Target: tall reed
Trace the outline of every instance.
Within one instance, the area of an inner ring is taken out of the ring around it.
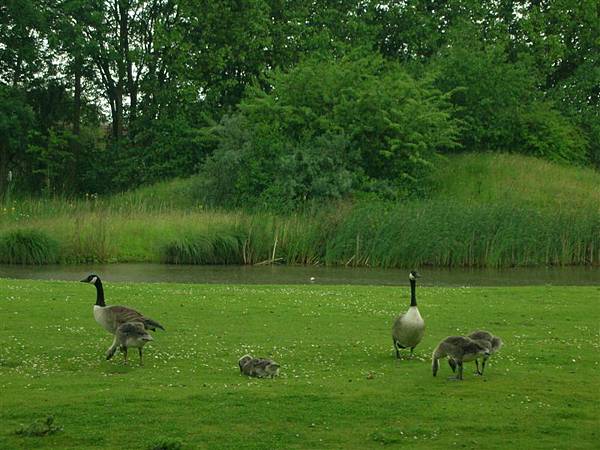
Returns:
[[[58,243],[44,232],[32,229],[24,229],[5,232],[0,235],[0,262],[11,264],[50,264],[58,261],[59,249]]]

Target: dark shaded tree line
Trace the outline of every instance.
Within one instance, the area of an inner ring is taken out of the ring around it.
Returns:
[[[413,0],[409,2],[356,0],[8,0],[0,5],[0,195],[12,188],[24,193],[69,194],[116,191],[172,177],[201,173],[199,185],[207,202],[230,205],[289,203],[291,208],[312,198],[337,198],[363,191],[394,197],[419,193],[431,165],[443,163],[438,155],[451,151],[509,151],[526,153],[562,162],[600,166],[600,33],[599,8],[597,1]]]

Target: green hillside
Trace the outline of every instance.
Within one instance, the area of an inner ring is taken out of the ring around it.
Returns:
[[[591,169],[560,165],[525,156],[502,154],[462,154],[441,161],[429,187],[430,198],[396,203],[371,199],[327,204],[308,212],[283,215],[265,212],[211,210],[203,206],[197,178],[180,179],[162,183],[106,198],[91,195],[82,200],[53,199],[12,201],[3,205],[0,220],[0,261],[7,263],[92,262],[131,262],[136,261],[205,264],[253,264],[265,262],[396,267],[427,265],[440,266],[483,266],[596,265],[600,263],[600,174]]]

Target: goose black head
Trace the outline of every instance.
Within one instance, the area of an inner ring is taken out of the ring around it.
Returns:
[[[415,270],[414,270],[409,273],[409,279],[411,280],[415,280],[420,277],[420,274]]]
[[[81,282],[95,284],[100,281],[100,279],[97,275],[93,274],[90,274],[89,276],[82,280],[79,281]]]

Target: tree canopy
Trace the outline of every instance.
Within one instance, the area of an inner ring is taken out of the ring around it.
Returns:
[[[440,155],[454,151],[494,151],[526,153],[567,164],[588,164],[600,168],[600,25],[596,0],[547,0],[523,2],[511,0],[411,0],[406,2],[302,0],[6,0],[0,7],[0,196],[10,189],[32,194],[72,194],[118,191],[168,178],[198,174],[199,186],[207,202],[222,205],[281,205],[294,208],[308,200],[345,197],[368,192],[392,198],[421,194],[431,166],[444,163]]]

